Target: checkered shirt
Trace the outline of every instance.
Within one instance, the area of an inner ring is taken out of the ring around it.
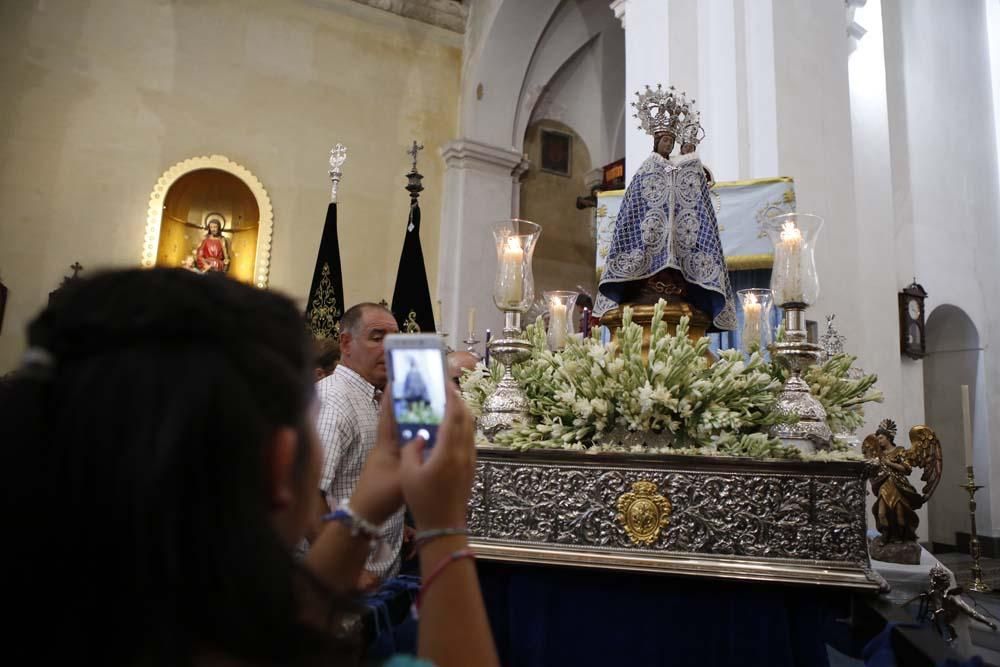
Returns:
[[[342,500],[350,497],[353,493],[368,455],[375,446],[379,411],[379,400],[381,392],[355,372],[343,365],[338,365],[334,373],[318,382],[316,387],[319,404],[317,429],[323,450],[323,464],[320,487],[328,492],[332,510]],[[403,536],[404,512],[402,508],[387,520],[382,529],[382,547],[369,556],[365,569],[385,580],[397,575],[400,565],[400,552]]]

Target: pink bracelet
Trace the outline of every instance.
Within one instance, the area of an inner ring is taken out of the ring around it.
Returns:
[[[446,557],[435,567],[422,584],[413,607],[413,616],[417,619],[422,600],[424,595],[431,585],[447,567],[458,560],[466,558],[475,560],[475,553],[470,549],[461,549],[450,554]]]

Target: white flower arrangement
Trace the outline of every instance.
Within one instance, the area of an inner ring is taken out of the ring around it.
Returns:
[[[662,319],[665,302],[659,301],[654,310],[648,359],[642,356],[642,327],[632,322],[632,309],[625,307],[618,341],[603,346],[597,339],[571,340],[561,353],[547,350],[544,327],[539,320],[525,328],[525,336],[532,345],[531,357],[513,370],[528,399],[528,420],[496,435],[494,443],[516,449],[549,448],[591,452],[605,451],[740,456],[759,458],[803,458],[800,451],[766,435],[767,429],[779,419],[771,410],[781,389],[785,372],[755,352],[747,360],[739,350],[723,350],[713,364],[708,361],[709,338],[691,341],[686,317],[671,335]],[[874,389],[875,375],[853,380],[847,377],[854,359],[848,355],[840,355],[810,369],[806,376],[814,394],[826,408],[834,431],[863,424],[863,403],[881,400],[881,394]],[[480,367],[462,378],[463,395],[475,414],[480,415],[484,399],[491,394],[503,372],[498,363],[487,369]],[[833,452],[825,452],[818,460],[839,460],[861,457],[837,442]]]

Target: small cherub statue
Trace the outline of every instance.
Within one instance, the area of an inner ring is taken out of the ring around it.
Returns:
[[[944,567],[937,565],[930,569],[930,586],[926,591],[911,599],[906,604],[919,599],[920,603],[918,614],[918,620],[929,620],[948,643],[955,640],[957,633],[952,625],[961,612],[996,631],[997,626],[985,616],[977,611],[962,598],[963,589],[959,587],[950,587],[951,579],[949,573]]]
[[[941,445],[933,430],[926,426],[914,426],[909,433],[912,448],[899,447],[894,443],[897,427],[892,420],[886,419],[881,422],[875,434],[867,436],[862,445],[863,455],[878,465],[870,479],[871,489],[876,498],[872,510],[879,536],[873,539],[869,546],[871,557],[877,560],[907,564],[919,564],[921,549],[917,541],[916,529],[920,523],[915,511],[925,504],[936,488],[942,474],[942,456]],[[922,480],[926,483],[919,494],[907,479],[914,467],[923,468]]]

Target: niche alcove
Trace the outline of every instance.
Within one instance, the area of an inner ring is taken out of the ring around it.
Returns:
[[[150,196],[142,261],[143,267],[164,266],[171,267],[190,266],[197,248],[205,237],[210,222],[220,222],[230,258],[227,274],[229,277],[263,288],[267,288],[273,223],[273,214],[270,199],[262,184],[249,170],[223,156],[213,155],[188,159],[172,166],[159,178]]]

